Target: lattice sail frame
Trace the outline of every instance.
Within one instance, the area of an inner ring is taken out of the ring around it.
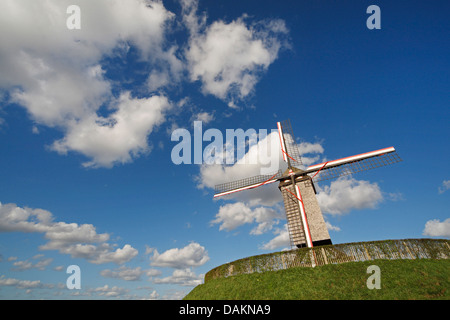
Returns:
[[[225,195],[249,189],[252,189],[263,185],[272,183],[278,181],[283,175],[281,169],[273,174],[265,175],[260,175],[242,179],[217,185],[215,187],[215,193],[214,197],[224,196]]]
[[[292,167],[301,168],[303,164],[302,163],[300,152],[291,126],[290,120],[285,120],[277,123],[280,139],[281,148],[283,155],[284,161],[288,162]]]
[[[394,148],[390,147],[354,156],[327,162],[311,166],[306,169],[307,174],[312,177],[313,182],[317,182],[336,178],[384,166],[396,163],[402,161],[402,160],[396,152]]]

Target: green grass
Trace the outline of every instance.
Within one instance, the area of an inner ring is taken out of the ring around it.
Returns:
[[[418,299],[422,300],[437,299],[450,300],[450,260],[418,259],[420,260],[378,260],[330,265],[326,265],[314,268],[294,268],[278,271],[240,275],[224,278],[214,279],[195,287],[183,300],[313,300],[330,300],[334,299],[343,300],[367,300],[371,299],[384,300],[397,300]],[[371,274],[366,273],[369,265],[377,265],[380,269],[381,289],[368,289],[366,283]]]

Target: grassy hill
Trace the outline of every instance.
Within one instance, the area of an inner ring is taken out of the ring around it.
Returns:
[[[262,300],[326,300],[335,299],[356,300],[377,299],[381,300],[432,299],[450,300],[450,260],[417,259],[415,260],[378,260],[324,265],[313,268],[305,267],[300,267],[277,271],[269,271],[261,273],[246,274],[209,280],[204,284],[196,286],[183,300]],[[376,265],[380,268],[381,289],[368,289],[366,283],[371,274],[367,274],[367,268],[371,265]]]

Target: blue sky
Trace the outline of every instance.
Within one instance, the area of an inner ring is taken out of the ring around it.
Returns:
[[[213,184],[253,175],[255,168],[244,165],[173,164],[171,153],[178,141],[171,141],[171,132],[181,128],[193,133],[194,120],[202,121],[203,130],[218,129],[225,135],[226,129],[276,129],[276,122],[290,118],[305,165],[394,146],[403,162],[318,185],[318,197],[333,243],[423,237],[446,238],[450,237],[449,202],[450,176],[447,167],[449,132],[449,40],[448,3],[444,1],[229,1],[106,1],[13,1],[0,3],[0,251],[0,299],[180,299],[202,280],[205,272],[221,264],[247,256],[287,249],[284,211],[276,185],[265,186],[230,199],[213,200]],[[75,264],[81,268],[81,290],[66,289],[67,267]],[[375,3],[381,10],[381,29],[368,30],[366,7]],[[70,4],[80,7],[81,29],[69,30],[66,24]]]

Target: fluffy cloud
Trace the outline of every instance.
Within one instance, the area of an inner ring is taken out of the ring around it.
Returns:
[[[110,236],[106,233],[98,234],[94,226],[90,224],[82,224],[59,222],[54,222],[52,214],[48,211],[40,209],[21,208],[13,204],[6,204],[4,205],[0,203],[0,232],[32,232],[43,233],[48,242],[38,248],[44,250],[56,250],[61,253],[68,254],[76,258],[83,258],[94,264],[99,264],[111,262],[121,264],[130,260],[136,256],[138,251],[128,244],[121,248],[114,249],[115,245],[108,243]]]
[[[101,271],[100,273],[103,277],[121,279],[127,281],[137,281],[141,280],[141,276],[144,275],[148,276],[150,278],[161,275],[162,271],[154,269],[150,269],[146,270],[142,269],[141,267],[131,268],[125,266],[121,266],[116,269],[106,269]]]
[[[21,289],[25,289],[46,288],[50,288],[54,286],[52,285],[40,283],[42,282],[39,280],[32,281],[28,280],[21,280],[13,278],[6,278],[2,275],[1,277],[0,275],[0,287],[3,286],[13,286]]]
[[[81,8],[82,26],[80,30],[70,30],[66,27],[67,9],[71,1],[47,1],[40,3],[28,0],[6,1],[0,3],[0,29],[9,31],[0,33],[1,49],[0,73],[4,76],[0,80],[0,88],[9,92],[9,101],[23,106],[34,121],[40,125],[55,127],[64,132],[64,138],[53,143],[53,149],[61,153],[74,150],[92,159],[84,165],[110,167],[115,164],[129,162],[132,157],[148,151],[147,137],[155,126],[164,121],[163,114],[170,106],[166,97],[155,95],[148,98],[135,99],[123,92],[118,101],[114,99],[111,82],[106,77],[102,59],[120,54],[129,49],[129,43],[139,50],[140,58],[149,63],[163,66],[169,73],[169,77],[180,71],[180,63],[174,55],[173,47],[165,50],[165,31],[173,16],[159,1],[132,0],[126,3],[105,0],[93,1],[81,0],[76,3]],[[107,116],[99,116],[106,111]]]
[[[205,16],[196,17],[197,0],[191,1],[182,1],[184,14],[184,20],[191,33],[189,47],[186,51],[186,57],[191,80],[195,81],[199,80],[202,84],[202,89],[205,94],[211,94],[221,99],[230,101],[230,105],[234,105],[233,99],[242,99],[250,94],[258,80],[261,73],[269,67],[277,57],[279,51],[283,44],[279,39],[280,35],[284,35],[288,32],[282,20],[273,20],[250,25],[246,24],[245,17],[240,18],[229,23],[222,21],[217,21],[207,26]]]
[[[155,290],[151,292],[147,299],[150,300],[157,300],[159,298],[159,294],[155,291],[157,290]]]
[[[424,236],[441,237],[450,237],[450,218],[448,218],[442,222],[440,220],[436,219],[427,221],[424,228],[423,233]]]
[[[68,0],[51,0],[41,3],[31,0],[6,0],[0,2],[0,30],[9,30],[0,34],[1,47],[0,52],[0,101],[8,103],[15,103],[25,108],[35,124],[33,132],[39,132],[38,126],[56,127],[64,136],[51,144],[51,149],[63,154],[77,152],[89,158],[83,166],[96,167],[108,167],[129,162],[152,149],[147,140],[156,127],[166,121],[168,111],[171,107],[170,99],[162,93],[183,82],[201,81],[204,92],[214,95],[234,105],[233,99],[243,99],[252,91],[260,76],[277,57],[287,31],[283,21],[273,20],[249,24],[243,18],[227,23],[218,20],[207,27],[205,16],[197,17],[197,1],[181,0],[183,10],[180,17],[189,31],[190,37],[169,40],[169,36],[179,27],[177,16],[166,9],[160,0],[131,0],[126,2],[105,0],[90,1],[84,0],[76,1],[81,10],[81,30],[69,30],[66,26],[67,15],[66,8],[73,3]],[[113,68],[120,68],[111,62],[116,60],[125,61],[129,56],[130,48],[137,49],[137,58],[142,66],[137,77]],[[135,97],[124,91],[123,82],[131,81],[139,95]],[[211,121],[212,115],[206,112],[198,115],[202,119]],[[111,70],[120,77],[112,79],[105,74]]]
[[[122,266],[117,269],[113,270],[109,269],[102,270],[100,273],[103,277],[112,278],[122,279],[128,281],[136,281],[140,280],[141,275],[145,274],[146,272],[147,271],[141,269],[141,267],[132,268],[124,267],[126,266]]]
[[[196,286],[202,283],[204,278],[204,274],[196,275],[191,269],[187,268],[188,269],[178,269],[174,270],[172,275],[164,278],[157,278],[152,281],[156,284],[176,284],[184,286]]]
[[[196,119],[193,121],[202,121],[205,125],[213,120],[214,120],[214,115],[210,113],[206,112],[201,112],[196,115],[195,115],[194,119]]]
[[[333,225],[329,222],[325,220],[325,224],[328,230],[331,231],[340,231],[342,230],[338,227]]]
[[[115,107],[115,112],[105,118],[94,114],[78,122],[71,123],[68,127],[66,136],[62,139],[57,141],[53,144],[52,148],[60,153],[65,154],[71,150],[79,152],[88,156],[94,160],[84,163],[84,166],[97,166],[110,167],[116,163],[126,163],[131,161],[133,156],[137,156],[150,150],[147,141],[147,137],[156,125],[161,124],[164,120],[164,110],[169,109],[170,105],[166,97],[154,96],[150,98],[142,99],[131,98],[129,92],[122,94],[118,100]]]
[[[12,269],[16,271],[22,271],[32,269],[34,268],[40,270],[44,270],[53,260],[52,258],[42,259],[42,255],[37,255],[30,261],[30,260],[17,261],[13,262],[13,267]],[[34,262],[32,260],[36,260],[38,261]]]
[[[221,206],[215,220],[211,221],[212,224],[220,224],[219,230],[223,230],[230,231],[242,225],[255,223],[258,225],[252,229],[250,233],[256,235],[262,234],[272,229],[274,225],[278,223],[278,219],[283,219],[282,215],[277,211],[271,208],[263,207],[258,207],[253,209],[241,202],[235,202],[237,203],[228,204]]]
[[[53,223],[53,215],[48,211],[40,209],[36,209],[22,208],[18,207],[14,204],[4,204],[0,203],[0,232],[46,232]]]
[[[115,297],[122,296],[128,293],[129,291],[130,290],[121,287],[115,286],[109,287],[111,286],[105,285],[103,287],[99,287],[87,290],[89,294],[94,294],[103,297]]]
[[[96,245],[92,244],[57,242],[53,241],[39,247],[42,250],[57,250],[61,253],[68,254],[75,258],[83,258],[94,264],[102,264],[112,262],[118,264],[122,264],[132,259],[138,254],[138,250],[137,250],[127,243],[123,248],[118,248],[114,251],[114,245],[107,243],[101,243]]]
[[[334,215],[342,215],[354,209],[359,209],[374,208],[382,201],[383,197],[379,187],[376,183],[370,183],[370,182],[346,177],[342,177],[335,181],[334,181],[328,186],[321,187],[317,186],[318,191],[317,198],[320,206],[323,212]]]
[[[305,142],[301,142],[298,146],[298,147],[303,165],[306,166],[312,165],[320,161],[321,156],[324,152],[324,149],[321,143],[316,142],[316,143]]]
[[[173,248],[166,251],[160,254],[156,249],[153,249],[153,256],[150,258],[152,266],[163,267],[170,267],[178,269],[183,269],[191,267],[195,267],[200,266],[206,263],[209,259],[208,253],[205,248],[196,242],[193,242],[183,248]]]
[[[285,224],[283,228],[279,228],[275,230],[274,234],[276,235],[273,239],[266,243],[261,246],[261,249],[266,250],[273,250],[281,247],[284,248],[289,248],[290,246],[290,238],[287,224]]]

